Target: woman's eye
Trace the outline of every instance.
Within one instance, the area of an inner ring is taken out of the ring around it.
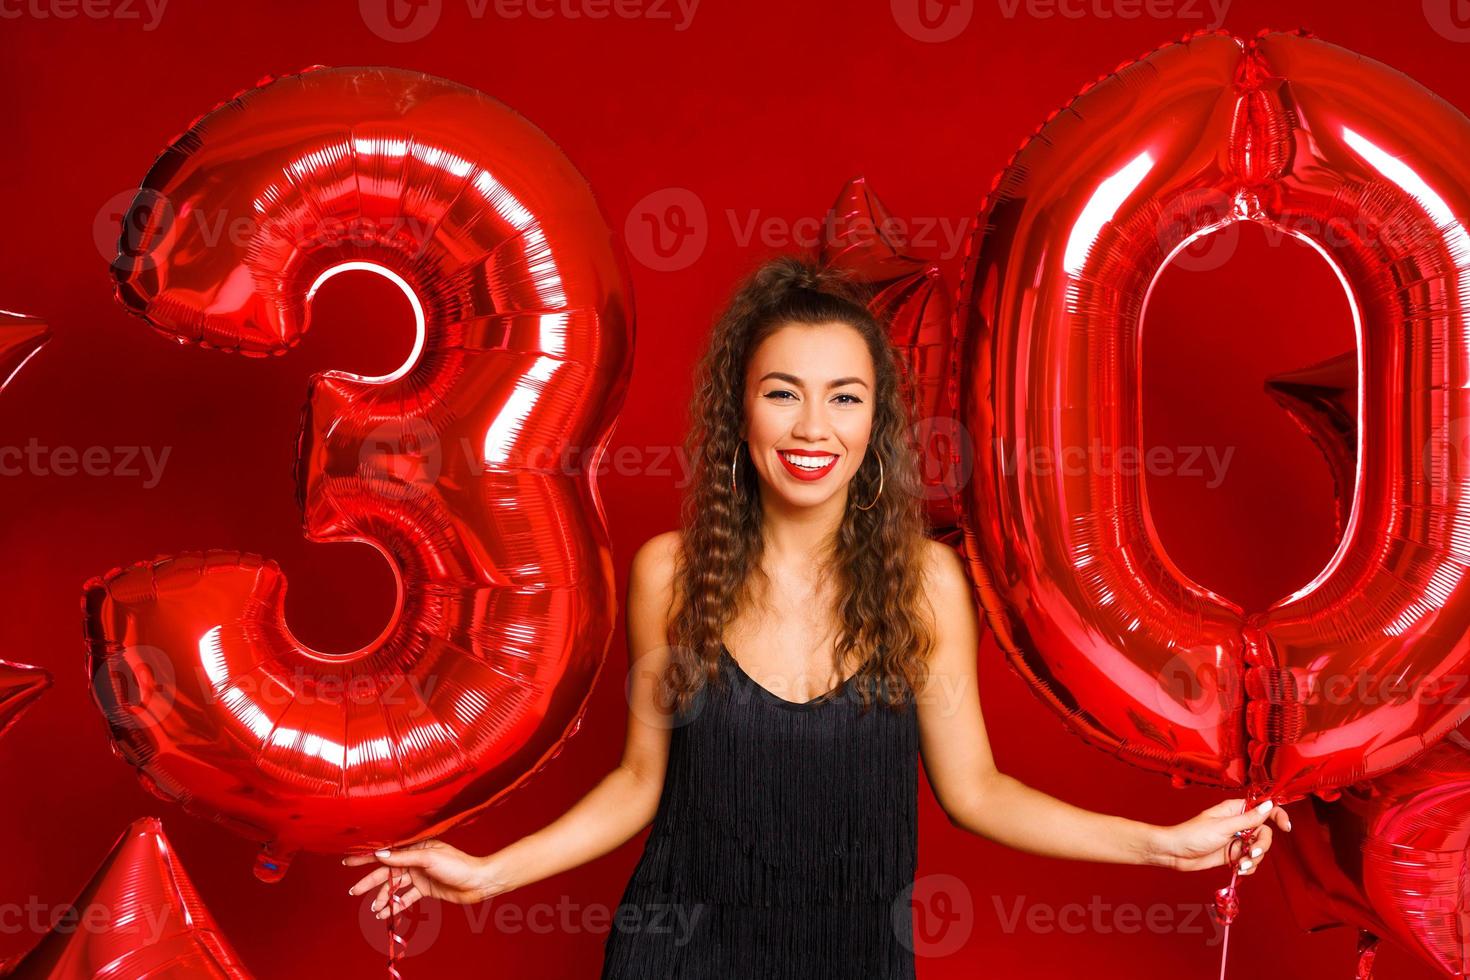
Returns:
[[[788,390],[782,389],[769,392],[763,397],[774,400],[788,400],[795,397],[793,393]],[[834,396],[839,399],[848,399],[842,404],[862,404],[862,399],[850,394],[844,393]]]

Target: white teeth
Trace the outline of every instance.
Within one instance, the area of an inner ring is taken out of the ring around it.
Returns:
[[[834,460],[836,456],[816,457],[806,457],[783,454],[783,458],[801,468],[814,471],[824,468]]]

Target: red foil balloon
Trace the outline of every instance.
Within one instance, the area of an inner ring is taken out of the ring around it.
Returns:
[[[20,370],[50,338],[50,331],[45,321],[37,317],[0,310],[0,391],[4,390]],[[0,735],[4,734],[20,716],[53,682],[52,674],[42,668],[0,659]]]
[[[0,974],[48,980],[130,980],[141,977],[199,980],[247,980],[251,976],[217,926],[178,859],[157,818],[137,818],[121,836],[84,891],[35,948],[17,961],[0,968]]]
[[[926,508],[930,524],[940,539],[950,538],[958,546],[959,504],[958,490],[968,470],[967,444],[954,417],[958,382],[951,300],[945,281],[937,266],[906,254],[901,235],[902,225],[893,218],[862,177],[849,181],[828,213],[820,258],[824,264],[851,272],[856,280],[876,290],[869,307],[889,325],[889,336],[902,357],[918,410],[913,434],[920,453]]]
[[[341,656],[310,649],[294,638],[282,616],[286,581],[274,562],[238,553],[185,554],[118,569],[87,584],[83,604],[96,698],[119,756],[138,767],[145,786],[191,811],[266,843],[255,873],[274,881],[296,849],[335,852],[395,845],[433,835],[484,809],[549,760],[576,726],[609,644],[616,603],[606,518],[593,480],[624,396],[634,334],[622,262],[586,181],[547,136],[503,104],[457,83],[395,68],[314,69],[249,90],[195,122],[153,165],[127,216],[115,273],[120,301],[173,340],[258,356],[286,353],[308,328],[312,296],[326,279],[348,269],[372,269],[402,286],[414,307],[419,329],[410,360],[388,376],[318,373],[310,383],[296,460],[298,492],[310,540],[370,542],[390,561],[398,577],[397,611],[379,639]]]
[[[989,622],[1016,669],[1084,738],[1130,762],[1187,781],[1250,789],[1283,802],[1387,771],[1415,757],[1470,715],[1454,681],[1470,672],[1470,476],[1455,458],[1454,434],[1470,408],[1470,157],[1470,120],[1410,79],[1349,51],[1303,35],[1271,33],[1246,42],[1215,33],[1171,44],[1099,81],[1046,123],[996,181],[967,264],[960,417],[983,451],[965,491],[966,545]],[[1255,221],[1307,241],[1336,269],[1354,301],[1363,410],[1351,515],[1336,555],[1311,583],[1264,611],[1250,613],[1189,579],[1171,561],[1150,521],[1140,414],[1140,329],[1150,287],[1170,259],[1195,238]],[[1409,685],[1418,695],[1405,701],[1379,695],[1390,684]]]
[[[33,357],[50,338],[50,328],[42,318],[0,310],[0,392],[5,389],[24,365]]]
[[[0,735],[4,734],[18,719],[21,715],[53,682],[51,674],[43,668],[0,660]]]
[[[1470,857],[1470,741],[1463,729],[1450,734],[1415,761],[1382,777],[1346,788],[1336,802],[1315,801],[1304,811],[1278,868],[1293,913],[1302,929],[1314,931],[1340,924],[1354,925],[1365,933],[1362,951],[1370,962],[1379,937],[1399,943],[1449,977],[1470,974],[1470,895],[1466,895],[1464,870]]]

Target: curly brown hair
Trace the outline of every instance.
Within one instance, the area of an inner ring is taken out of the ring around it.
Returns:
[[[934,636],[921,613],[927,528],[918,451],[910,425],[918,412],[915,390],[883,324],[869,311],[867,290],[843,273],[799,256],[782,256],[765,262],[740,284],[713,329],[707,350],[697,366],[686,449],[693,464],[692,485],[682,502],[682,536],[674,571],[674,609],[669,629],[670,665],[662,680],[662,699],[675,711],[684,711],[704,683],[718,684],[722,634],[744,600],[753,597],[752,580],[761,570],[763,514],[749,451],[740,454],[736,490],[731,487],[731,463],[742,443],[745,379],[749,360],[763,340],[784,326],[844,323],[857,330],[868,346],[876,372],[870,449],[849,487],[848,504],[838,529],[819,556],[819,577],[837,584],[837,663],[860,662],[850,682],[866,713],[876,700],[896,710],[922,689]],[[867,511],[858,504],[876,499]]]

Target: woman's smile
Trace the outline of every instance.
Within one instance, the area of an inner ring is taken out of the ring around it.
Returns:
[[[806,481],[819,480],[834,469],[839,456],[832,453],[801,450],[777,450],[777,454],[788,472],[798,479]]]

